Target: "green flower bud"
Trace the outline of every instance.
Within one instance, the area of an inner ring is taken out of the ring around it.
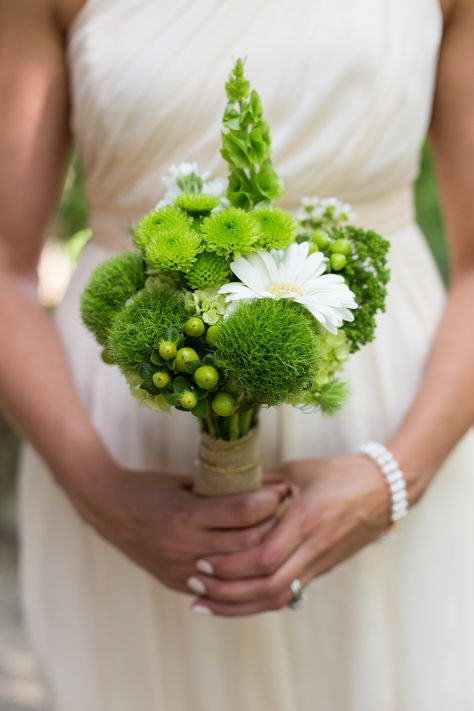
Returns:
[[[219,416],[228,417],[236,413],[237,407],[237,402],[233,395],[229,394],[231,393],[224,392],[217,393],[212,402],[212,408],[215,413]]]
[[[187,364],[195,361],[199,362],[199,357],[195,350],[187,347],[183,347],[178,350],[176,356],[175,363],[175,367],[177,371],[184,372],[188,372],[187,368]]]
[[[352,249],[351,244],[349,240],[342,238],[340,238],[333,241],[330,246],[330,252],[341,254],[346,256],[350,255]]]
[[[219,327],[216,325],[212,325],[207,329],[206,336],[206,340],[208,344],[213,345],[214,343],[214,339],[217,333],[218,333]]]
[[[314,243],[322,250],[326,249],[330,244],[331,241],[329,233],[325,230],[321,228],[318,228],[312,233],[311,238]]]
[[[198,317],[190,317],[184,325],[184,330],[186,334],[191,337],[197,337],[201,336],[204,332],[205,328],[204,323],[202,319]]]
[[[159,347],[159,354],[163,359],[168,360],[175,358],[177,353],[177,349],[175,344],[171,341],[163,341]]]
[[[191,391],[185,391],[182,395],[180,400],[180,404],[184,409],[190,410],[194,408],[197,404],[197,397],[195,393]]]
[[[212,366],[207,365],[203,365],[196,370],[194,374],[194,379],[197,385],[202,389],[209,390],[213,388],[217,385],[219,377],[216,369]]]
[[[346,258],[343,254],[337,253],[333,253],[330,257],[330,264],[333,270],[338,271],[342,270],[346,266],[347,262]]]
[[[166,371],[158,371],[153,374],[152,379],[153,383],[157,388],[161,389],[166,387],[169,383],[171,379],[170,374]]]

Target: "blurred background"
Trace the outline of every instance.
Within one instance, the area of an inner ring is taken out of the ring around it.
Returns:
[[[0,711],[51,711],[50,703],[23,630],[16,574],[17,551],[15,491],[16,483],[16,466],[19,449],[19,440],[0,417]],[[40,284],[40,298],[45,307],[51,310],[60,301],[73,270],[80,251],[90,235],[87,229],[87,210],[84,199],[80,166],[77,158],[72,157],[68,168],[61,202],[40,262],[39,270]],[[422,157],[421,172],[416,187],[417,220],[426,236],[444,280],[448,274],[448,261],[435,181],[428,145],[424,147]]]

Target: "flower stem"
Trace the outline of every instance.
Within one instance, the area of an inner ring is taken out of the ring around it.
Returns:
[[[206,423],[208,434],[213,437],[216,437],[217,435],[216,429],[213,420],[212,415],[208,414],[207,416],[203,418],[205,423]]]
[[[229,419],[229,440],[237,440],[240,435],[240,417],[238,413],[234,413],[236,414],[231,415]]]
[[[240,432],[241,436],[245,436],[249,431],[251,426],[254,413],[254,407],[244,411],[240,413]]]

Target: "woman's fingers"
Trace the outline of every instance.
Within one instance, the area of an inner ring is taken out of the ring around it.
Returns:
[[[260,545],[272,529],[277,525],[278,521],[277,517],[273,516],[256,525],[243,529],[224,530],[204,531],[199,534],[196,541],[199,545],[199,550],[207,550],[221,555],[232,554],[242,551],[250,550]]]
[[[231,529],[252,527],[275,515],[281,502],[287,494],[288,488],[286,484],[273,484],[254,492],[223,497],[198,498],[193,496],[188,504],[192,507],[191,522],[199,529]]]
[[[212,570],[215,576],[225,579],[238,579],[256,576],[269,576],[282,565],[285,561],[302,542],[304,537],[304,530],[302,526],[300,506],[295,503],[289,505],[273,530],[263,540],[261,544],[240,552],[228,555],[207,556],[204,560],[197,561],[197,570]]]

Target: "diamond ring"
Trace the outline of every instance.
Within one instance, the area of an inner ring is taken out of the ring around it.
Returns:
[[[290,584],[290,589],[293,596],[293,600],[287,605],[288,608],[292,609],[297,609],[302,606],[303,598],[303,589],[300,580],[295,578]]]

